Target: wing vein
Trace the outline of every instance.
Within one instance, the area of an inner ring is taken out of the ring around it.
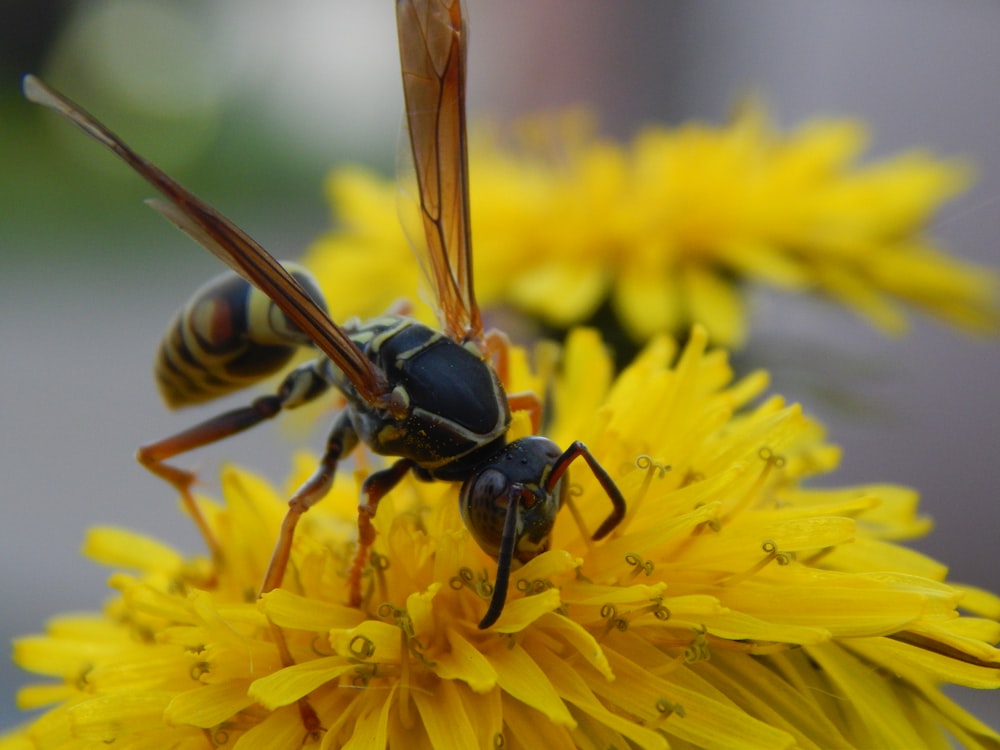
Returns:
[[[473,286],[468,189],[468,165],[465,108],[466,29],[458,0],[397,0],[397,16],[407,122],[419,192],[419,198],[428,262],[425,266],[440,309],[443,324],[448,335],[459,341],[482,341],[482,324]]]

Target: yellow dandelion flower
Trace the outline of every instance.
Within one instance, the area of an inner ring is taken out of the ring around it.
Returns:
[[[15,658],[25,669],[53,679],[19,694],[24,707],[50,706],[40,718],[0,741],[0,748],[286,748],[747,748],[948,747],[948,735],[970,747],[996,747],[1000,736],[943,697],[941,684],[1000,688],[1000,598],[946,583],[944,566],[896,544],[927,529],[910,491],[888,485],[810,490],[803,481],[835,466],[839,457],[818,424],[777,397],[758,399],[767,383],[761,372],[734,382],[723,352],[706,350],[707,335],[698,328],[683,353],[659,338],[617,379],[597,334],[580,329],[570,335],[551,388],[541,388],[518,350],[512,364],[513,385],[550,394],[554,440],[584,439],[612,474],[628,500],[628,516],[609,538],[594,544],[586,531],[607,514],[607,498],[588,472],[574,473],[571,509],[558,519],[551,549],[513,572],[508,604],[492,629],[476,627],[488,605],[495,562],[481,551],[461,522],[456,485],[405,480],[383,500],[375,521],[378,533],[360,610],[344,606],[362,472],[340,474],[329,497],[303,517],[283,588],[255,597],[285,508],[284,495],[246,472],[229,469],[223,475],[224,504],[201,500],[225,555],[218,569],[134,532],[101,528],[88,536],[86,554],[119,570],[109,580],[117,595],[101,615],[57,617],[44,633],[15,643]],[[297,485],[313,467],[303,459],[288,486]],[[511,430],[526,433],[528,417],[519,413]]]
[[[901,303],[974,331],[995,328],[997,321],[997,278],[993,273],[943,254],[926,232],[935,209],[969,183],[969,169],[916,150],[864,165],[858,161],[868,137],[862,124],[849,120],[816,120],[786,134],[775,132],[759,107],[748,107],[728,126],[647,127],[627,146],[598,138],[587,116],[581,112],[523,122],[514,148],[484,132],[472,141],[471,167],[473,231],[480,303],[509,305],[560,329],[593,319],[611,320],[637,343],[659,333],[685,334],[692,322],[707,325],[715,343],[738,346],[745,338],[744,282],[825,295],[858,312],[884,331],[897,334],[906,328]],[[396,186],[356,166],[333,171],[327,188],[339,228],[314,243],[306,262],[328,287],[337,314],[375,314],[412,288],[419,274],[396,219]],[[345,265],[373,282],[354,295],[342,287]]]

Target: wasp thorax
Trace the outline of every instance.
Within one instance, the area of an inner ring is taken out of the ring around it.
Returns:
[[[547,548],[550,534],[563,498],[563,484],[561,480],[549,488],[546,481],[561,452],[557,445],[546,438],[534,436],[517,440],[507,445],[473,474],[462,486],[460,504],[463,520],[482,549],[496,558],[499,554],[505,520],[512,502],[516,504],[516,515],[514,557],[524,563]]]

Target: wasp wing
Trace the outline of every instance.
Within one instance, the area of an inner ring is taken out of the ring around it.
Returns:
[[[468,168],[465,99],[467,33],[459,0],[397,0],[397,19],[408,132],[418,190],[421,222],[426,240],[426,258],[420,258],[433,289],[445,332],[456,341],[481,340],[483,332],[480,313],[474,297],[468,194]],[[419,256],[424,243],[414,242]]]
[[[119,138],[85,111],[32,76],[27,74],[23,81],[24,94],[29,100],[47,107],[64,116],[92,137],[110,149],[166,197],[168,201],[151,201],[152,206],[230,267],[270,297],[278,306],[350,379],[363,399],[370,403],[382,403],[387,393],[385,376],[311,298],[281,265],[253,239],[228,219],[136,153]]]

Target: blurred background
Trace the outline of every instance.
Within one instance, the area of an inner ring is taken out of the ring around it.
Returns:
[[[196,286],[220,269],[216,261],[140,204],[152,190],[73,128],[20,99],[19,76],[35,71],[85,104],[140,151],[229,215],[279,257],[294,257],[331,223],[320,183],[333,164],[359,160],[392,174],[402,104],[391,2],[106,0],[7,2],[0,8],[0,641],[40,630],[48,617],[61,612],[96,609],[107,596],[107,571],[78,557],[83,534],[91,525],[113,523],[148,532],[194,553],[202,547],[167,486],[145,473],[131,458],[136,446],[178,430],[243,399],[172,415],[160,403],[149,373],[152,353],[171,314]],[[714,2],[710,0],[547,0],[468,0],[472,31],[469,101],[471,112],[499,117],[584,102],[596,106],[606,132],[627,139],[645,122],[724,121],[742,95],[760,94],[783,129],[813,116],[844,115],[863,118],[873,131],[872,158],[917,146],[975,162],[980,176],[975,188],[944,208],[932,232],[955,256],[1000,266],[1000,5],[992,0],[881,0]],[[972,338],[917,317],[909,337],[889,341],[849,314],[807,299],[756,294],[751,357],[772,370],[775,390],[801,402],[828,425],[831,439],[845,448],[841,468],[827,483],[894,482],[918,488],[937,529],[914,546],[950,564],[952,579],[1000,591],[997,544],[1000,515],[1000,351],[997,341]],[[293,450],[322,444],[268,425],[187,458],[212,488],[221,460],[235,460],[281,482]],[[0,659],[0,729],[20,721],[13,694],[27,679]],[[998,695],[961,694],[982,718],[1000,727]]]

